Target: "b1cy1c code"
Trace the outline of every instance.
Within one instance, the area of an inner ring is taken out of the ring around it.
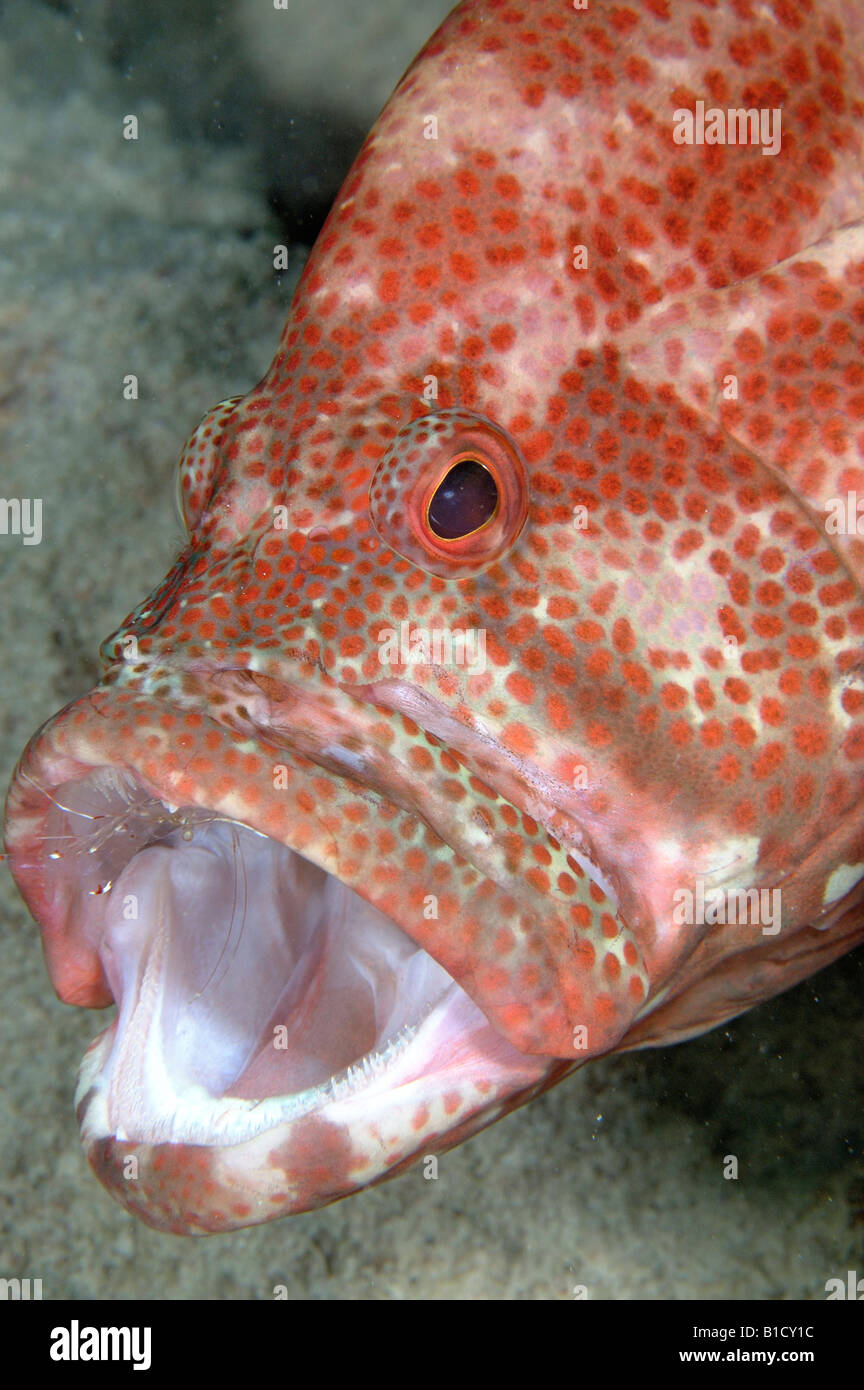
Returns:
[[[693,1338],[705,1338],[724,1342],[729,1339],[736,1338],[744,1339],[761,1338],[765,1340],[783,1339],[788,1340],[811,1338],[815,1335],[813,1326],[773,1326],[763,1325],[762,1327],[746,1326],[726,1328],[722,1327],[693,1327]]]

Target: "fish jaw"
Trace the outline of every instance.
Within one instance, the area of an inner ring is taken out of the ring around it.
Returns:
[[[6,838],[13,875],[42,929],[47,966],[60,998],[89,1008],[118,1004],[118,1019],[93,1042],[81,1064],[76,1105],[85,1152],[98,1177],[116,1198],[154,1227],[184,1234],[218,1232],[324,1204],[400,1171],[416,1159],[459,1142],[560,1079],[577,1061],[518,1050],[489,1020],[465,990],[371,898],[402,915],[430,880],[412,886],[410,864],[366,874],[363,898],[322,864],[352,877],[344,826],[369,805],[319,765],[297,768],[295,795],[257,796],[277,755],[204,719],[125,692],[97,690],[56,717],[25,749],[8,797]],[[385,836],[409,839],[410,816],[380,796],[375,809]]]
[[[405,909],[426,899],[435,871],[412,882],[409,811],[375,793],[376,812],[391,838],[408,846],[396,869],[351,862],[346,828],[368,813],[370,792],[299,753],[261,746],[193,710],[175,710],[132,692],[100,688],[63,711],[31,741],[16,771],[7,804],[6,841],[13,875],[41,928],[49,973],[62,1000],[91,1008],[117,1002],[119,1018],[92,1042],[81,1064],[76,1100],[83,1146],[95,1174],[115,1199],[154,1228],[178,1234],[218,1233],[325,1205],[454,1145],[530,1100],[589,1057],[610,1049],[650,1045],[704,1030],[706,1016],[738,1010],[790,983],[791,963],[785,954],[773,976],[762,978],[749,941],[744,963],[734,955],[727,970],[713,940],[695,949],[689,975],[683,958],[671,993],[657,975],[648,1002],[606,1033],[598,1021],[580,1055],[569,1034],[559,1056],[516,1048],[500,1027],[515,1020],[497,1008],[493,989],[438,937],[434,956],[418,945],[418,918]],[[848,948],[861,932],[860,891],[837,932],[824,935],[822,964]],[[264,796],[274,762],[297,777]],[[497,1027],[441,963],[444,959],[497,1019]],[[802,944],[801,978],[815,968],[813,940]]]

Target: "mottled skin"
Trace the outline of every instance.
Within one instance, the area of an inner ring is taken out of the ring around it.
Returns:
[[[42,729],[25,752],[9,796],[7,838],[14,874],[42,928],[50,974],[62,999],[94,1007],[112,998],[98,952],[105,901],[98,859],[47,857],[56,841],[57,790],[103,766],[126,769],[150,796],[248,824],[337,876],[430,953],[481,1008],[497,1037],[431,1083],[429,1053],[409,1052],[369,1097],[362,1086],[241,1141],[198,1144],[111,1132],[98,1096],[111,1033],[89,1049],[80,1085],[82,1135],[95,1171],[117,1197],[153,1225],[183,1233],[227,1229],[322,1204],[464,1138],[596,1054],[684,1038],[716,1024],[826,965],[863,936],[864,543],[826,530],[830,499],[864,487],[864,166],[864,8],[859,0],[591,3],[580,12],[567,0],[465,0],[407,73],[358,157],[305,269],[271,371],[248,396],[211,412],[188,443],[180,473],[189,544],[163,585],[104,646],[104,682]],[[468,452],[494,473],[502,503],[491,525],[448,548],[429,533],[423,507],[455,455]],[[673,143],[673,110],[705,105],[782,110],[782,149]],[[708,888],[782,889],[782,930],[674,922],[673,894],[700,881]],[[487,668],[380,664],[381,631],[401,624],[486,632]],[[127,1045],[130,1086],[145,1085],[132,1038]]]

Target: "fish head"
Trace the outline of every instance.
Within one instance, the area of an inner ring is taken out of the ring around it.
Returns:
[[[638,18],[643,54],[618,32],[619,10],[585,20],[552,0],[526,14],[474,0],[460,5],[407,74],[358,157],[302,275],[272,368],[246,397],[223,402],[198,425],[181,458],[178,493],[189,540],[166,580],[103,645],[104,680],[38,732],[24,753],[9,794],[6,835],[13,872],[41,926],[51,980],[65,1001],[119,1012],[82,1061],[77,1104],[87,1157],[110,1191],[153,1226],[180,1232],[220,1231],[326,1203],[462,1140],[595,1055],[692,1036],[789,985],[850,947],[862,934],[862,602],[859,540],[827,535],[817,510],[827,482],[851,476],[842,448],[815,474],[800,439],[760,420],[759,371],[808,312],[846,321],[859,289],[861,180],[854,160],[828,180],[806,143],[775,164],[758,149],[706,151],[675,143],[666,73],[705,78],[702,11],[684,29],[655,5]],[[792,63],[802,41],[780,18],[728,86],[730,105]],[[740,15],[711,16],[717,42],[741,39]],[[826,6],[810,25],[839,23]],[[831,402],[811,388],[807,410]]]

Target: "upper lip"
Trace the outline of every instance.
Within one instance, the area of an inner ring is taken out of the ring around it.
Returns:
[[[487,875],[490,868],[476,831],[489,827],[480,796],[474,803],[474,811],[463,801],[457,816],[449,799],[436,800],[437,785],[450,777],[436,769],[422,780],[422,796],[418,796],[418,778],[380,738],[381,714],[407,717],[420,726],[430,747],[443,747],[451,758],[457,758],[467,773],[542,826],[579,856],[581,864],[615,901],[619,890],[618,876],[565,804],[569,789],[506,750],[492,734],[482,730],[466,709],[461,718],[418,687],[396,679],[386,679],[371,685],[331,686],[332,697],[310,701],[301,683],[264,676],[256,671],[217,672],[212,678],[221,690],[243,704],[244,719],[257,736],[273,745],[291,748],[323,767],[357,783],[359,788],[379,793],[408,811],[419,813],[449,846]]]

